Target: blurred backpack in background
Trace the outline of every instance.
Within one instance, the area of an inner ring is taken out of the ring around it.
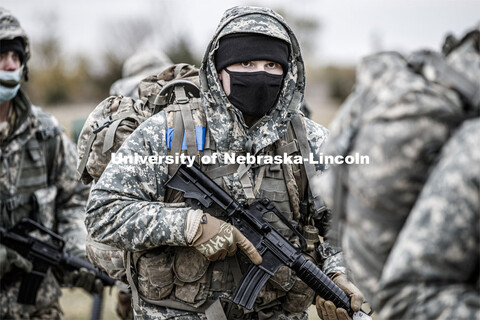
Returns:
[[[375,294],[383,266],[401,228],[431,171],[444,144],[463,121],[480,115],[480,28],[467,34],[461,41],[447,43],[444,54],[428,51],[415,52],[407,58],[395,52],[381,53],[365,58],[357,69],[356,86],[331,125],[331,133],[324,152],[329,155],[365,155],[369,157],[369,164],[338,165],[327,171],[320,182],[326,204],[334,211],[334,223],[331,236],[341,241],[347,263],[353,273],[356,282],[371,302]]]

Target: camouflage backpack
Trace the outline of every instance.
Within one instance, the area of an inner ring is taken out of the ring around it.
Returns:
[[[191,98],[199,98],[199,88],[198,69],[191,65],[185,64],[177,64],[168,68],[158,75],[153,75],[141,81],[138,87],[140,99],[136,100],[129,97],[118,96],[120,97],[111,96],[100,103],[89,115],[81,131],[78,142],[78,151],[79,161],[77,170],[81,180],[85,184],[98,180],[111,159],[111,154],[117,151],[129,135],[144,121],[170,104],[176,102],[184,104],[189,104]]]
[[[344,156],[357,154],[369,156],[369,164],[338,165],[324,175],[320,184],[325,201],[334,209],[334,230],[342,234],[331,234],[341,240],[348,263],[364,293],[370,301],[376,290],[367,293],[365,288],[372,289],[379,278],[384,264],[400,230],[409,214],[443,146],[459,125],[467,119],[480,116],[480,29],[469,34],[448,55],[427,51],[418,51],[407,57],[391,52],[377,54],[365,58],[357,69],[356,87],[345,103],[331,127],[331,134],[325,150],[327,154]],[[370,270],[368,275],[362,270]]]

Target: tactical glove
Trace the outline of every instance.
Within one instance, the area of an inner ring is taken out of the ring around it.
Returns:
[[[208,214],[204,214],[193,241],[192,245],[210,261],[223,260],[227,255],[230,256],[234,255],[237,249],[237,245],[246,254],[253,263],[258,265],[262,262],[262,258],[254,246],[237,228],[230,224],[214,217]]]
[[[118,292],[117,299],[116,314],[123,320],[133,320],[134,318],[132,304],[132,298],[130,294],[119,290]]]
[[[356,286],[347,279],[346,275],[339,273],[335,273],[331,278],[347,295],[351,297],[351,307],[354,312],[359,311],[363,302],[364,302],[364,298],[362,294]],[[317,313],[319,317],[323,320],[351,320],[351,318],[348,314],[346,310],[342,308],[338,308],[330,301],[328,301],[318,296],[317,295],[316,303]]]
[[[33,266],[31,262],[23,257],[19,253],[14,250],[7,247],[1,244],[0,245],[0,278],[1,278],[15,267],[20,269],[28,273],[32,271]]]
[[[80,268],[79,270],[75,270],[71,272],[66,272],[63,279],[63,283],[68,286],[84,288],[83,289],[90,293],[102,293],[104,286],[100,279],[96,279],[94,273],[85,268]]]

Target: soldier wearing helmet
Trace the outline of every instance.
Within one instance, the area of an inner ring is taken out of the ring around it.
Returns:
[[[21,86],[28,78],[27,63],[30,57],[29,39],[16,18],[7,10],[0,8],[0,158],[0,226],[7,229],[12,227],[23,218],[33,219],[62,236],[66,241],[66,252],[84,258],[86,230],[83,223],[85,202],[88,194],[88,188],[77,182],[75,176],[76,151],[72,143],[61,130],[57,120],[38,107],[32,105]],[[0,319],[61,319],[62,313],[58,300],[61,292],[59,283],[81,286],[90,291],[102,289],[101,283],[85,270],[70,272],[61,269],[49,270],[38,291],[34,304],[22,304],[17,301],[22,278],[32,271],[32,262],[13,249],[0,244]]]
[[[132,55],[124,62],[122,70],[122,78],[113,83],[110,89],[110,95],[120,96],[121,95],[138,99],[138,85],[142,80],[148,76],[158,74],[173,63],[165,53],[159,50],[141,50]]]

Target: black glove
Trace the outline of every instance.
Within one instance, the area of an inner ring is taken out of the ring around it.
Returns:
[[[65,273],[63,280],[63,284],[73,287],[78,287],[82,288],[88,292],[93,294],[94,293],[102,293],[104,288],[103,284],[100,279],[96,279],[94,273],[85,268],[79,268],[81,269],[70,272]]]

